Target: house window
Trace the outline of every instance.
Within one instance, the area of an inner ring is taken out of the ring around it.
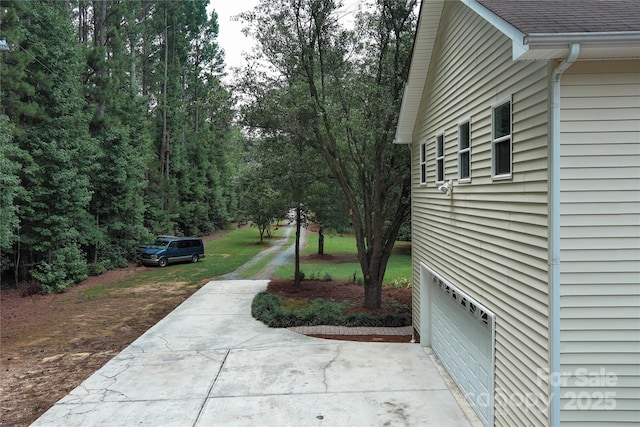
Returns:
[[[421,143],[420,146],[420,184],[425,184],[426,182],[426,143]]]
[[[444,182],[444,134],[437,134],[436,137],[436,182]]]
[[[471,167],[471,145],[470,122],[469,120],[459,123],[458,130],[459,145],[458,150],[458,161],[459,181],[463,182],[470,181],[471,177],[470,173]]]
[[[512,172],[512,125],[511,100],[496,105],[493,109],[492,114],[492,133],[493,137],[492,146],[492,170],[494,178],[510,177]]]

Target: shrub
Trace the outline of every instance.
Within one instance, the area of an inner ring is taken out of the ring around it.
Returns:
[[[261,319],[269,315],[279,309],[280,301],[278,297],[268,292],[264,291],[256,295],[252,303],[252,316],[257,319]]]
[[[43,290],[41,285],[38,281],[32,280],[31,281],[19,282],[17,287],[22,297],[25,297],[43,293]]]
[[[389,305],[398,312],[393,314],[375,315],[360,313],[345,315],[345,310],[349,307],[348,303],[316,299],[310,301],[300,300],[282,300],[274,294],[265,291],[258,294],[252,302],[252,316],[270,327],[279,328],[298,326],[330,325],[343,326],[360,326],[389,327],[406,326],[411,325],[411,317],[409,308],[403,304]]]
[[[349,306],[345,303],[337,302],[320,299],[315,299],[310,303],[308,315],[315,326],[316,325],[341,325],[344,321],[344,310]]]
[[[410,241],[412,240],[411,229],[411,223],[410,219],[403,223],[400,229],[397,237],[396,240],[401,241]]]
[[[42,261],[36,264],[34,268],[30,271],[33,278],[39,281],[44,291],[48,293],[55,293],[62,292],[73,284],[79,282],[88,278],[88,270],[84,255],[81,250],[74,246],[70,246],[54,250],[51,257],[51,262]]]
[[[411,326],[411,319],[410,315],[397,314],[386,314],[379,316],[374,316],[364,313],[355,313],[349,315],[346,317],[344,326],[349,326],[353,327],[357,326],[364,327],[392,327]]]
[[[327,272],[326,272],[323,276],[321,272],[314,272],[310,275],[308,280],[316,281],[317,280],[328,281],[332,281],[333,280],[331,274]]]
[[[133,259],[136,255],[128,255],[125,247],[121,245],[111,243],[104,246],[101,251],[100,256],[101,257],[100,262],[105,268],[106,270],[110,270],[127,267],[129,263],[128,257]]]
[[[362,285],[364,284],[363,279],[361,276],[358,276],[358,272],[354,272],[350,282],[358,285]]]
[[[304,325],[304,321],[294,312],[288,311],[282,308],[280,299],[276,296],[266,291],[258,294],[254,299],[252,303],[252,316],[266,324],[267,326],[279,328]]]
[[[88,272],[90,276],[98,276],[106,272],[107,271],[103,263],[102,262],[98,262],[96,263],[92,263],[88,265]]]
[[[401,278],[396,278],[388,285],[391,287],[397,289],[407,289],[412,287],[412,282],[411,278],[399,277]]]

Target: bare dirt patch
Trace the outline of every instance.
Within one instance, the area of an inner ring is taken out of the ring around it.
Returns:
[[[116,290],[88,298],[83,291],[105,284],[114,283],[144,267],[134,266],[93,277],[62,294],[22,297],[17,289],[0,290],[0,317],[1,321],[0,338],[0,425],[23,426],[30,424],[58,400],[63,397],[197,290],[196,286],[187,287],[179,283],[169,283],[142,285],[134,288]]]

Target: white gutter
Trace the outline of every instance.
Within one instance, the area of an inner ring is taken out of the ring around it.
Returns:
[[[561,79],[562,75],[578,58],[580,51],[580,45],[576,43],[571,45],[568,56],[552,73],[551,90],[550,146],[550,245],[550,362],[549,382],[550,386],[550,425],[560,427],[560,397],[561,387],[557,377],[560,373],[560,274],[560,141],[560,123]]]
[[[537,45],[567,43],[594,43],[599,44],[622,43],[635,43],[640,42],[640,31],[619,31],[617,32],[602,32],[550,33],[537,33],[524,36],[523,41],[523,45]]]

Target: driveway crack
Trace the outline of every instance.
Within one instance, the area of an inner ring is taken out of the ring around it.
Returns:
[[[327,372],[328,370],[332,365],[339,357],[341,352],[342,347],[343,346],[339,344],[336,349],[335,355],[334,356],[326,365],[323,369],[323,383],[325,387],[325,393],[328,392],[329,386],[327,382]]]
[[[206,393],[199,408],[198,413],[194,422],[192,426],[194,427],[198,424],[207,401],[216,383],[219,376],[225,365],[226,361],[231,349],[227,349],[221,364]]]

